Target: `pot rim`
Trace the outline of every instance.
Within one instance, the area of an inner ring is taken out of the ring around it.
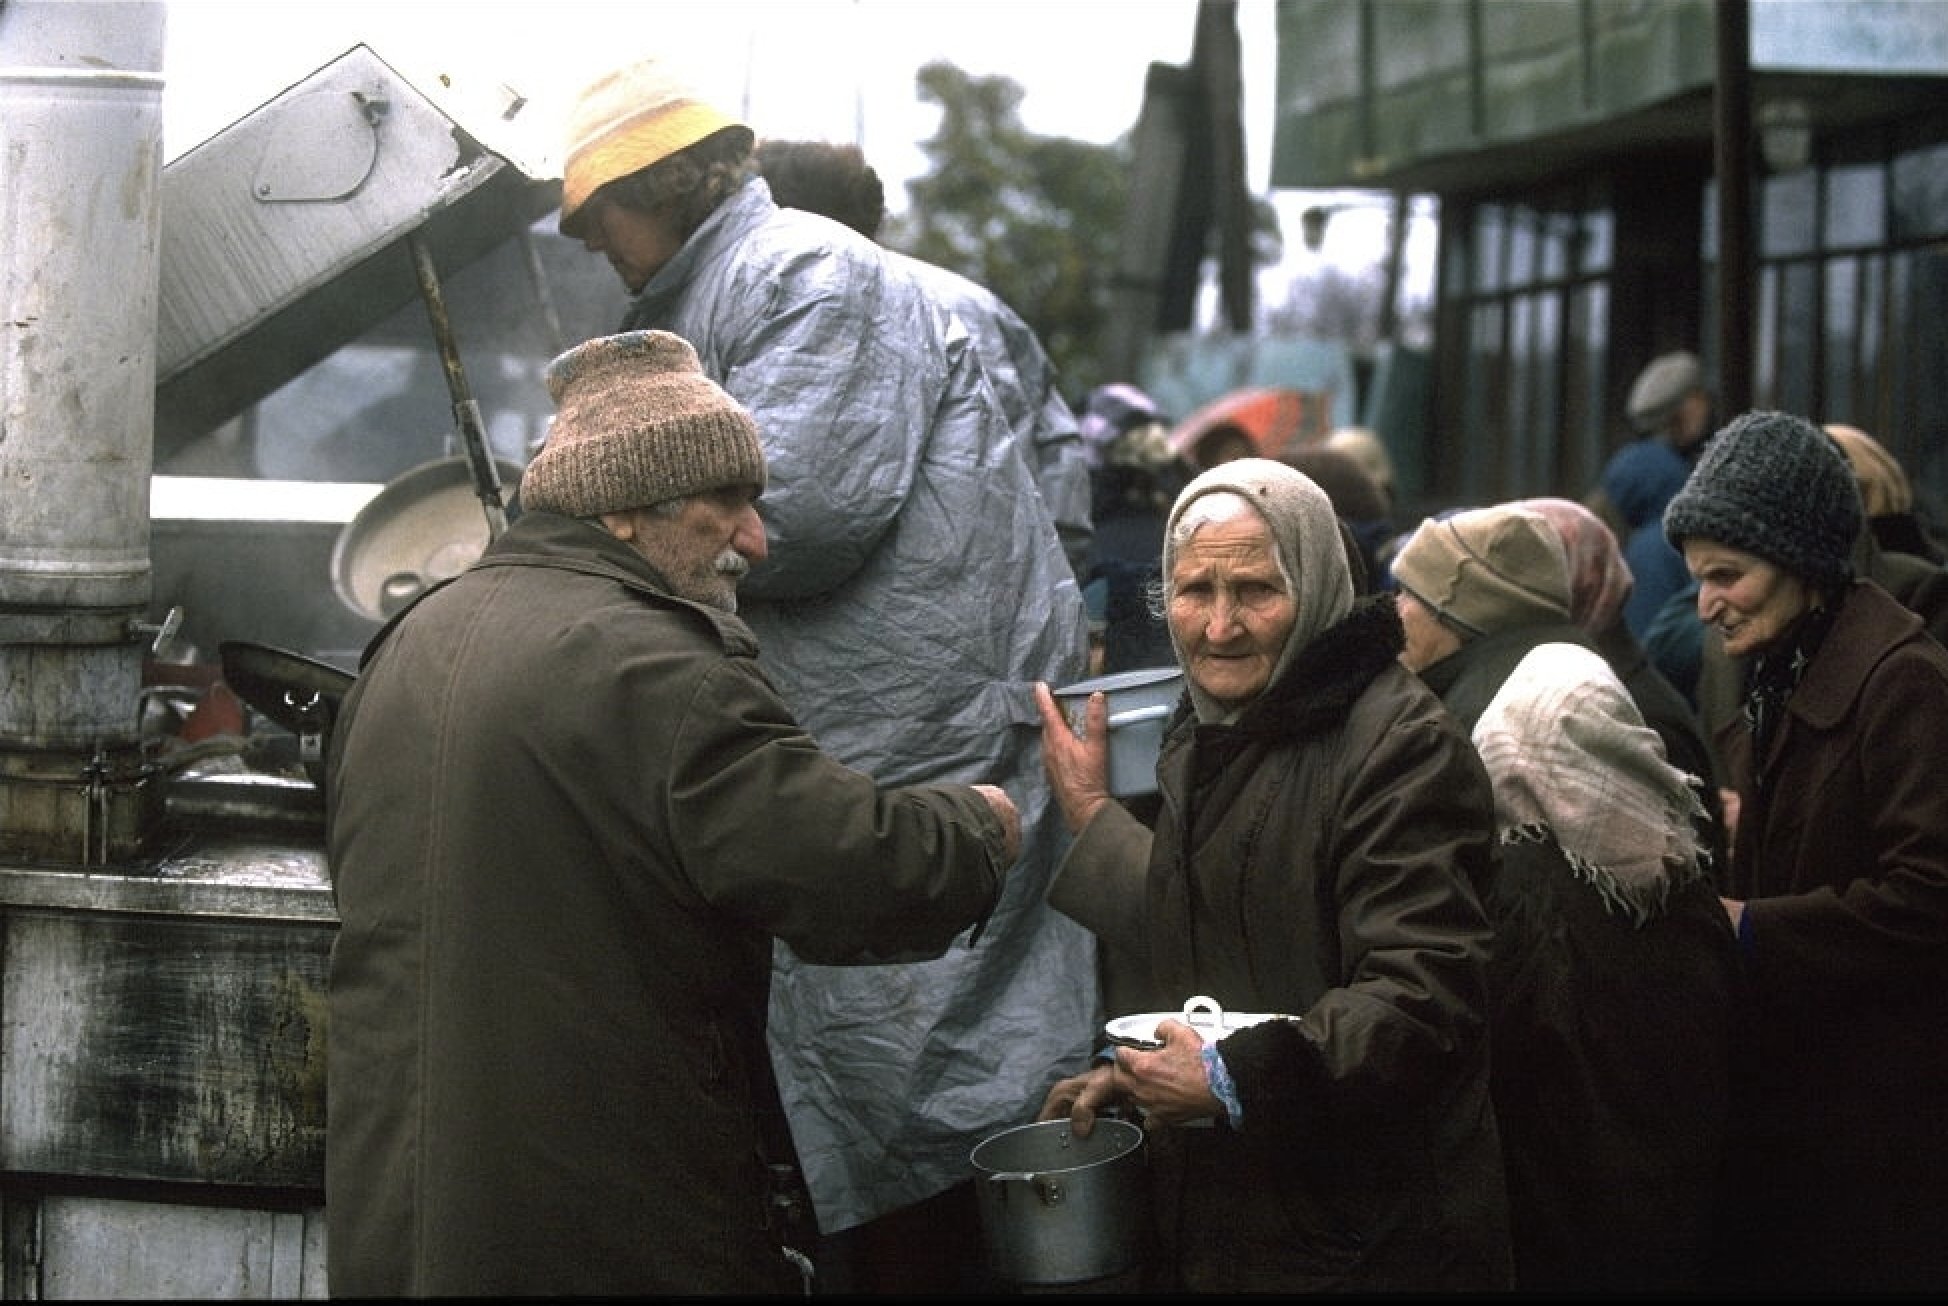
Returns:
[[[1059,697],[1085,696],[1098,691],[1110,693],[1156,685],[1183,678],[1182,668],[1174,666],[1132,669],[1090,679],[1054,689],[1053,693]]]

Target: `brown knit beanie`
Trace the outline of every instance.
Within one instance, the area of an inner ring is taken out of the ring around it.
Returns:
[[[666,331],[637,331],[591,340],[560,355],[547,367],[546,384],[558,407],[545,444],[522,473],[519,492],[523,508],[580,517],[637,508],[707,490],[745,484],[763,487],[767,475],[754,419],[731,395],[702,373],[695,349],[684,339]]]
[[[747,145],[755,138],[750,128],[705,101],[696,90],[675,78],[659,60],[650,59],[604,75],[583,90],[569,114],[559,224],[563,235],[580,236],[576,214],[599,187],[649,166],[722,130],[741,132]]]
[[[1398,585],[1446,619],[1477,635],[1531,623],[1569,621],[1570,597],[1566,554],[1549,520],[1529,509],[1507,504],[1459,512],[1443,520],[1426,519],[1396,555],[1391,570]]]

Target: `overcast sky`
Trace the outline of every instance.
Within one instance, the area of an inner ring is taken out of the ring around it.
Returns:
[[[1188,64],[1194,40],[1197,0],[566,0],[527,4],[504,0],[307,0],[166,0],[164,147],[170,158],[188,150],[362,42],[429,95],[444,76],[460,91],[508,86],[530,100],[513,137],[486,142],[530,172],[553,171],[559,150],[560,116],[577,88],[604,71],[651,54],[669,57],[707,94],[743,115],[760,135],[857,141],[887,182],[889,207],[905,208],[905,182],[927,170],[919,142],[934,132],[939,110],[919,101],[914,73],[932,59],[948,60],[972,75],[1006,75],[1024,87],[1021,116],[1029,130],[1106,144],[1135,126],[1150,63]],[[1248,180],[1254,194],[1268,193],[1274,73],[1274,0],[1240,0]],[[1384,227],[1350,217],[1333,225],[1324,257],[1364,263],[1378,258]],[[1288,259],[1300,259],[1297,212],[1310,199],[1296,192],[1274,193],[1288,237]],[[462,118],[471,128],[494,115]]]
[[[165,57],[165,145],[173,158],[360,42],[367,44],[416,85],[428,74],[446,74],[505,83],[532,99],[544,117],[591,77],[644,55],[666,55],[705,92],[744,115],[761,134],[857,141],[887,177],[902,180],[924,169],[916,142],[931,135],[938,112],[916,95],[915,72],[930,59],[945,59],[973,74],[1004,74],[1024,86],[1022,118],[1034,132],[1107,143],[1135,125],[1148,64],[1189,62],[1197,0],[691,0],[685,3],[553,0],[531,5],[502,0],[463,5],[444,0],[353,0],[288,4],[249,0],[168,0]],[[1270,0],[1242,0],[1252,25],[1264,28],[1250,73],[1271,77]]]

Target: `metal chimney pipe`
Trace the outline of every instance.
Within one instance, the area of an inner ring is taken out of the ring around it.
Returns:
[[[103,807],[104,755],[139,745],[142,622],[151,594],[149,492],[153,455],[165,7],[161,0],[5,0],[0,5],[0,841],[64,817],[46,812],[51,800],[5,787],[12,778],[57,785],[70,769],[62,753],[78,754],[89,777],[91,811]]]

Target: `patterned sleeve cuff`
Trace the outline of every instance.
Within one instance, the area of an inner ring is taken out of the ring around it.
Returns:
[[[1210,1090],[1223,1107],[1231,1127],[1236,1130],[1242,1130],[1243,1111],[1236,1087],[1215,1042],[1206,1042],[1202,1050],[1202,1057]]]

